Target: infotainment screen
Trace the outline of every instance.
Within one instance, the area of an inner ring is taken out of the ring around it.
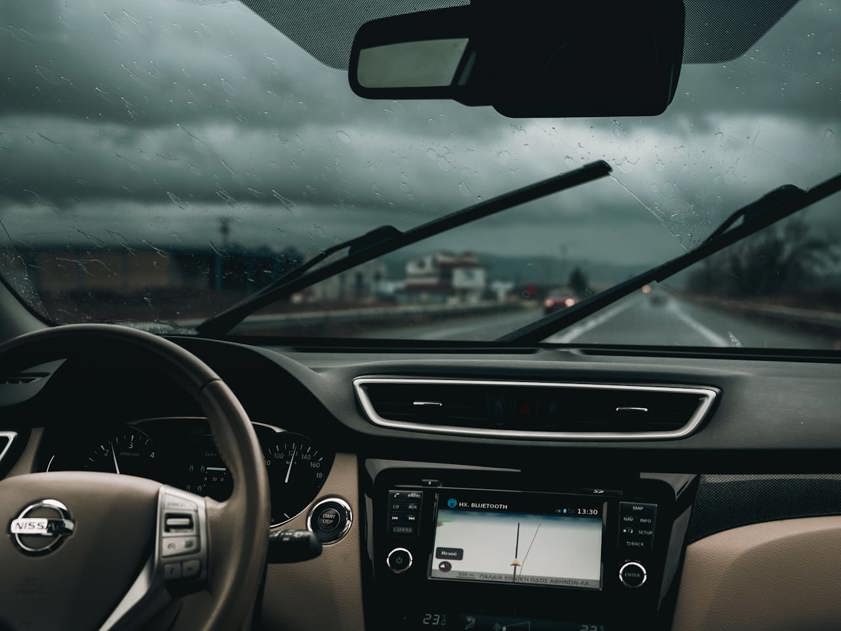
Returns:
[[[439,492],[433,552],[429,572],[432,579],[602,589],[602,550],[604,503],[574,496],[532,493],[468,492]]]

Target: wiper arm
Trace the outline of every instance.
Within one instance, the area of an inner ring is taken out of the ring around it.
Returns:
[[[770,225],[836,193],[841,191],[841,173],[806,191],[793,185],[785,185],[771,191],[755,201],[733,212],[698,246],[681,255],[609,288],[562,311],[551,314],[500,338],[499,342],[521,345],[533,345],[587,317],[650,283],[662,281],[703,259],[753,234]]]
[[[221,335],[227,333],[248,316],[269,304],[337,274],[401,248],[488,216],[609,175],[612,169],[607,162],[600,160],[570,171],[500,195],[446,215],[402,232],[391,226],[383,226],[358,237],[330,247],[242,301],[199,324],[196,330],[203,335]],[[346,256],[312,270],[316,265],[341,249],[349,249]]]
[[[266,287],[257,292],[255,296],[271,291],[273,287],[290,282],[301,276],[307,271],[334,254],[344,249],[349,249],[349,255],[353,255],[357,251],[363,250],[379,242],[384,242],[392,239],[400,235],[400,231],[392,226],[381,226],[362,235],[329,247],[291,270]]]

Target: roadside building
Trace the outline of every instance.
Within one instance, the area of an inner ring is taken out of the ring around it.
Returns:
[[[402,296],[406,302],[427,303],[478,303],[484,298],[487,287],[487,271],[473,252],[456,253],[440,251],[411,259],[406,263],[405,280]]]

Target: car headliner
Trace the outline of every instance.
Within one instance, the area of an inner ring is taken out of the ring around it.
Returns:
[[[370,0],[366,2],[345,2],[341,0],[324,0],[320,2],[303,2],[299,0],[240,0],[246,5],[324,64],[340,69],[346,69],[353,37],[360,26],[367,21],[388,16],[460,5],[468,2],[453,0]],[[685,0],[686,16],[684,63],[718,63],[735,59],[743,54],[788,11],[796,4],[798,0],[766,0],[760,4],[749,0],[733,0],[727,3],[716,0]]]

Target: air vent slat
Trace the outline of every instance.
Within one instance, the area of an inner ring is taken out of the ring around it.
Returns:
[[[33,383],[43,378],[43,375],[37,374],[22,373],[22,374],[7,376],[0,376],[0,385],[21,385]]]
[[[710,408],[718,390],[712,387],[497,381],[377,377],[362,377],[354,381],[359,400],[370,420],[379,425],[426,431],[510,437],[535,437],[588,439],[675,438],[687,435],[696,429]]]

